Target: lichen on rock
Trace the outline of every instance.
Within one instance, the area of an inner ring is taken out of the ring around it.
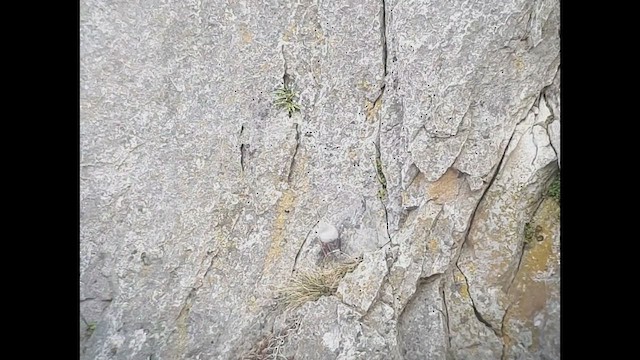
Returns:
[[[233,359],[246,355],[256,358],[361,359],[474,359],[559,358],[560,80],[559,2],[555,0],[514,0],[477,2],[372,0],[335,2],[302,0],[296,2],[184,1],[110,2],[87,0],[80,3],[80,350],[82,359]]]

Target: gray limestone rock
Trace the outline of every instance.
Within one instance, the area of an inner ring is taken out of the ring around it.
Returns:
[[[356,307],[362,313],[366,313],[377,297],[387,272],[385,252],[379,249],[378,251],[364,254],[363,260],[354,271],[345,275],[337,289],[337,295],[345,303]]]
[[[475,359],[559,359],[559,206],[546,192],[560,166],[560,79],[559,4],[558,0],[453,1],[377,0],[332,2],[311,0],[219,1],[204,0],[123,2],[84,0],[80,3],[80,348],[82,359]],[[277,289],[305,269],[317,273],[355,257],[363,261],[329,286],[320,280],[308,288],[315,293],[300,308],[283,311],[276,297]],[[275,104],[275,90],[289,88],[299,110],[290,113]],[[331,246],[327,252],[321,223],[331,224]]]

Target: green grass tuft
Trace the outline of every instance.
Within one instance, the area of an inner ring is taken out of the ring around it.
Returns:
[[[560,175],[557,175],[550,185],[547,192],[547,195],[552,198],[559,204],[560,204],[560,199],[561,197],[560,192],[561,186],[560,179]]]
[[[300,110],[300,106],[296,102],[296,98],[297,96],[291,88],[284,87],[275,91],[276,98],[274,104],[278,107],[282,108],[287,111],[290,118],[293,113]]]

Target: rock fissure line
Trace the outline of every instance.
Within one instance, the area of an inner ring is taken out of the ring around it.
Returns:
[[[380,200],[384,210],[385,224],[388,243],[391,238],[389,231],[389,221],[388,210],[385,202],[388,196],[386,176],[384,175],[381,158],[380,143],[381,133],[382,115],[378,113],[378,131],[374,145],[376,150],[375,163],[376,176],[380,184],[381,188],[378,193],[378,197]],[[385,0],[381,0],[380,23],[380,33],[382,44],[383,83],[380,89],[380,92],[372,104],[372,110],[381,107],[381,102],[386,90],[387,62],[387,50],[386,27],[387,16],[386,15],[386,5]]]
[[[282,53],[283,63],[283,86],[285,89],[289,89],[290,83],[290,77],[287,70],[288,70],[286,58],[285,54],[284,45],[282,45],[281,49]],[[291,115],[288,116],[291,117]]]
[[[483,192],[474,209],[470,217],[469,224],[465,232],[464,238],[460,246],[456,260],[455,259],[456,266],[461,254],[461,250],[465,244],[468,238],[469,233],[473,226],[475,220],[476,214],[486,195],[496,179],[503,162],[506,156],[506,154],[515,133],[515,125],[514,129],[507,143],[500,159],[490,180],[487,186]]]
[[[241,125],[241,127],[239,137],[241,142],[240,147],[240,158],[241,172],[244,173],[244,155],[246,150],[245,149],[245,145],[242,141],[242,137],[244,129],[244,125]]]
[[[309,230],[298,250],[294,259],[294,262],[291,273],[292,275],[296,271],[298,259],[307,241],[309,236],[314,228],[317,226],[320,221],[321,220],[317,220],[315,223]]]
[[[295,165],[295,158],[298,152],[300,144],[300,133],[299,124],[295,122],[295,138],[296,144],[292,156],[288,171],[287,178],[287,183],[291,184],[294,165]],[[285,90],[290,88],[291,79],[288,73],[288,67],[285,52],[285,48],[283,44],[281,48],[282,53],[283,65],[283,86]],[[288,113],[289,117],[292,118],[292,113]]]
[[[369,306],[366,310],[364,314],[360,317],[358,321],[362,322],[362,321],[366,316],[370,314],[375,305],[379,302],[380,302],[384,303],[381,298],[381,290],[385,283],[389,281],[388,277],[389,273],[388,271],[384,276],[382,282],[381,282],[379,287],[377,288],[376,295]]]
[[[90,298],[80,299],[80,303],[87,301],[94,300],[102,302],[112,302],[113,299],[108,299]]]
[[[548,125],[555,121],[557,119],[554,113],[552,106],[550,106],[547,100],[546,91],[548,87],[546,88],[545,88],[542,95],[540,96],[544,97],[545,101],[545,105],[550,113],[551,114],[550,118],[552,119],[550,121],[545,119],[545,125],[544,127],[548,137],[551,139],[548,128]],[[549,141],[549,144],[556,156],[557,159],[558,157],[558,152],[556,148],[554,146],[552,141]]]
[[[520,37],[520,40],[525,41],[527,41],[527,45],[528,45],[526,50],[530,50],[533,46],[532,43],[529,38],[530,33],[533,26],[532,24],[533,18],[532,12],[535,10],[531,9],[528,12],[527,24],[525,28],[524,34]]]
[[[531,129],[532,139],[532,141],[535,147],[535,151],[534,156],[530,164],[530,166],[533,166],[537,158],[539,149],[538,144],[535,137],[534,130],[533,130],[536,126],[540,126],[536,124],[534,124]]]
[[[471,301],[473,310],[475,315],[477,319],[494,333],[498,338],[502,337],[501,333],[492,326],[488,321],[484,319],[480,312],[478,311],[476,306],[474,300],[469,291],[469,298]],[[470,287],[468,279],[464,273],[460,268],[460,267],[456,265],[456,266],[460,272],[463,276],[468,290],[470,290]]]
[[[384,175],[379,145],[380,141],[380,128],[381,120],[380,118],[378,135],[376,139],[376,143],[374,143],[376,151],[375,160],[375,166],[376,176],[381,187],[378,193],[378,197],[384,210],[385,223],[386,227],[386,233],[389,242],[391,239],[389,231],[388,216],[388,212],[387,207],[385,202],[388,196],[387,187],[386,176]]]
[[[518,263],[513,275],[510,280],[505,293],[508,297],[511,288],[514,282],[518,275],[522,262],[526,248],[526,244],[523,242],[519,257]],[[510,339],[505,330],[505,323],[507,316],[509,310],[513,303],[509,303],[506,308],[501,321],[501,330],[503,337],[506,337]],[[531,217],[535,216],[544,200],[543,196],[538,202],[533,211]],[[501,359],[504,360],[506,345],[503,340],[503,353]]]
[[[129,150],[127,152],[122,158],[116,166],[115,164],[115,168],[118,170],[120,170],[125,161],[126,161],[133,152],[142,146],[146,144],[146,141],[135,146]]]
[[[445,291],[444,286],[445,288],[445,283],[444,278],[441,283],[441,291],[443,303],[444,312],[446,329],[447,341],[447,352],[451,351],[452,347],[451,342],[450,325],[450,321],[449,317]]]
[[[503,339],[502,343],[503,343],[501,356],[500,359],[502,360],[506,360],[506,353],[507,347],[511,340],[511,338],[506,330],[505,323],[508,312],[512,304],[509,304],[505,310],[505,313],[501,322],[502,335]]]
[[[386,8],[386,1],[382,0],[381,20],[381,26],[382,52],[382,57],[385,80],[386,82],[387,68],[387,60],[388,52],[386,34],[386,23],[387,19]]]
[[[494,172],[488,184],[476,205],[470,217],[468,229],[467,227],[464,238],[459,248],[457,257],[454,263],[456,267],[464,277],[472,304],[475,316],[479,319],[478,320],[489,328],[499,337],[498,333],[482,316],[478,311],[476,307],[471,293],[471,289],[467,278],[460,268],[458,262],[461,255],[461,251],[468,239],[468,235],[474,224],[476,214],[486,195],[496,179],[510,145],[515,133],[515,125],[513,131],[505,147],[501,157],[497,164]],[[518,123],[525,121],[522,118]]]
[[[395,320],[399,321],[401,316],[409,305],[414,299],[417,295],[419,287],[430,283],[436,281],[443,273],[437,273],[423,278],[418,278],[415,285],[415,289],[413,293],[409,297],[402,308],[399,311]]]
[[[526,245],[527,244],[523,243],[522,246],[519,256],[518,263],[515,270],[514,274],[510,280],[509,284],[507,287],[506,294],[508,295],[512,285],[515,280],[520,269],[523,257],[525,251]],[[505,315],[506,317],[506,311],[504,316],[503,314],[503,320]]]
[[[300,135],[299,124],[295,122],[295,139],[296,143],[294,149],[291,159],[288,172],[287,179],[287,184],[291,184],[293,172],[294,169],[296,156],[298,152],[298,150],[300,146]]]

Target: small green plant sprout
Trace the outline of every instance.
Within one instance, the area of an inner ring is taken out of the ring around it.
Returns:
[[[552,198],[559,204],[560,204],[560,188],[561,190],[560,183],[560,175],[557,175],[550,185],[547,192],[547,195]]]
[[[276,106],[285,109],[287,112],[290,118],[294,112],[300,110],[300,106],[296,102],[297,96],[292,89],[284,85],[282,88],[276,90],[275,93],[276,98],[275,103]]]
[[[91,322],[89,323],[88,323],[85,332],[86,330],[86,334],[88,338],[89,337],[92,335],[96,328],[96,324],[95,322]]]

